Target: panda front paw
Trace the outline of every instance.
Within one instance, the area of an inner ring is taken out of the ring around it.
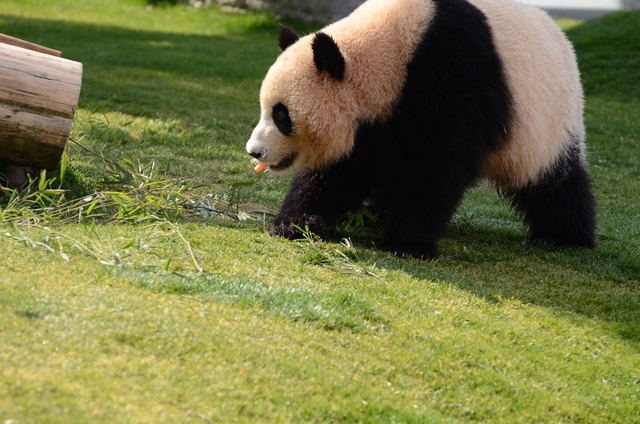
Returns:
[[[438,252],[435,243],[410,243],[388,242],[389,241],[382,243],[381,249],[392,253],[399,257],[405,258],[406,257],[410,257],[418,259],[436,259],[438,256]]]
[[[320,215],[310,215],[302,214],[304,215],[294,217],[286,216],[277,216],[269,230],[269,234],[272,236],[280,236],[291,240],[296,239],[303,238],[304,236],[302,232],[307,230],[313,233],[320,231],[326,227],[326,222]]]

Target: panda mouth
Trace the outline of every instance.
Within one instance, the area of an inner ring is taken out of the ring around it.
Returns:
[[[272,165],[269,165],[269,169],[275,171],[282,171],[288,168],[292,165],[296,158],[298,153],[294,151],[290,153],[286,156],[286,157],[276,164]]]

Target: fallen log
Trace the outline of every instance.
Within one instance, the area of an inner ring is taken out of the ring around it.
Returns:
[[[13,166],[21,166],[52,170],[57,167],[69,136],[80,93],[83,67],[81,63],[59,57],[60,52],[0,34],[0,159],[6,167]]]

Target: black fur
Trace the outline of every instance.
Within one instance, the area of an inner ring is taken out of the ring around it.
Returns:
[[[280,25],[278,41],[281,51],[284,51],[290,46],[299,40],[299,36],[294,29],[284,25]]]
[[[595,230],[596,226],[595,198],[591,190],[591,180],[583,164],[579,151],[575,148],[571,148],[565,154],[539,181],[529,184],[522,189],[505,191],[504,195],[511,200],[514,208],[521,214],[529,228],[529,241],[533,243],[544,242],[562,246],[573,246],[595,248],[596,244]]]
[[[278,103],[273,107],[272,112],[272,118],[276,126],[283,135],[290,135],[293,131],[293,124],[287,107],[282,103]]]
[[[333,78],[339,81],[342,81],[344,77],[345,67],[345,60],[336,43],[332,37],[322,32],[319,32],[315,34],[312,44],[312,48],[314,53],[314,62],[319,72],[327,71]]]
[[[299,171],[294,176],[290,190],[281,207],[269,231],[272,236],[280,235],[291,239],[302,237],[297,227],[304,229],[307,225],[311,231],[316,232],[333,223],[347,212],[360,206],[365,198],[370,197],[374,189],[384,177],[383,173],[373,165],[381,159],[377,156],[381,153],[377,148],[370,148],[372,143],[377,144],[378,127],[363,124],[358,131],[355,150],[349,157],[322,169],[315,170],[307,168]]]
[[[479,179],[482,165],[489,152],[499,149],[512,124],[512,97],[507,85],[503,65],[496,51],[485,15],[465,0],[435,0],[436,14],[410,62],[405,86],[392,116],[388,121],[374,125],[363,124],[358,131],[354,150],[349,157],[324,169],[300,171],[295,175],[291,189],[270,231],[271,235],[281,235],[289,238],[300,237],[295,225],[318,231],[361,203],[366,198],[374,198],[384,224],[383,248],[402,256],[433,258],[437,256],[436,243],[443,235],[466,189]],[[556,194],[544,198],[544,191],[558,177],[557,173],[548,175],[547,182],[530,189],[535,192],[534,198],[556,203],[551,213],[571,209],[576,211],[585,201],[587,209],[593,205],[587,178],[579,162],[569,160],[557,166],[558,171],[571,167],[571,177]],[[528,192],[523,191],[510,194],[532,228],[532,239],[553,240],[545,231],[556,232],[564,219],[558,217],[558,224],[550,229],[539,226],[546,211],[527,202]],[[583,193],[563,201],[576,202],[567,207],[559,200],[569,188]],[[594,226],[586,218],[583,223],[588,229]]]

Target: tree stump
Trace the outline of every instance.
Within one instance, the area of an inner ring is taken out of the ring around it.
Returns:
[[[83,67],[81,63],[61,58],[60,52],[0,34],[0,159],[3,163],[4,175],[9,174],[7,167],[18,166],[52,170],[57,167],[69,136],[80,93]]]

